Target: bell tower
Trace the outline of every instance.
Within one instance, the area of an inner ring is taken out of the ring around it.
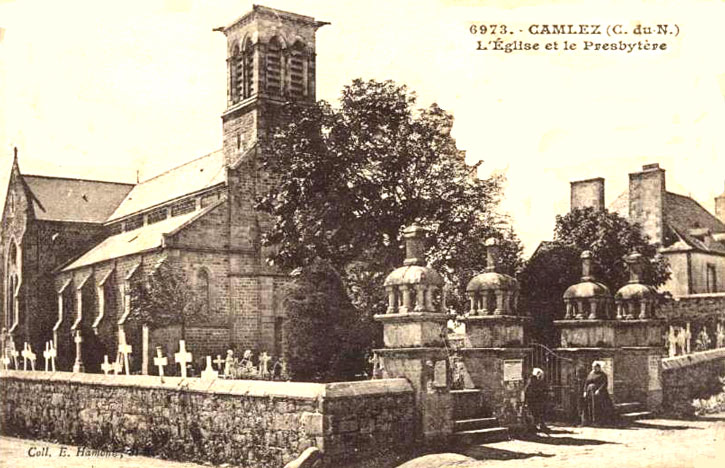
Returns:
[[[223,148],[227,166],[234,167],[245,153],[266,136],[267,131],[274,120],[275,107],[287,101],[298,101],[311,104],[315,102],[315,33],[318,28],[329,23],[319,22],[311,17],[255,5],[252,10],[228,26],[215,29],[224,33],[227,39],[227,107],[222,115],[223,129]]]

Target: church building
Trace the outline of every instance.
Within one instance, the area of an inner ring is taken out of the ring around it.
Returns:
[[[227,348],[282,354],[284,345],[284,313],[281,296],[288,278],[265,263],[261,237],[271,220],[254,210],[255,197],[273,185],[273,180],[259,169],[258,157],[279,105],[290,100],[311,104],[315,102],[315,33],[324,23],[309,17],[254,5],[253,10],[225,27],[216,29],[227,37],[227,108],[221,115],[223,130],[222,148],[137,184],[129,184],[23,174],[15,151],[0,234],[4,340],[12,339],[17,350],[27,341],[37,353],[49,339],[55,342],[61,371],[78,365],[76,346],[81,347],[81,366],[85,371],[98,372],[104,355],[114,358],[120,340],[133,346],[132,372],[146,372],[154,346],[164,346],[166,355],[175,351],[178,329],[147,330],[127,318],[132,306],[131,286],[163,264],[183,273],[209,311],[209,322],[186,330],[187,347],[198,357],[224,353]]]

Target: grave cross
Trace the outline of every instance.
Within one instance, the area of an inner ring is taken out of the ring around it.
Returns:
[[[215,360],[213,361],[217,366],[217,367],[220,372],[223,371],[223,366],[226,362],[226,360],[224,359],[222,359],[221,355],[217,355]]]
[[[175,362],[180,365],[181,373],[182,378],[187,378],[187,373],[186,364],[192,361],[192,354],[186,350],[185,344],[185,340],[179,340],[179,352],[174,354]]]
[[[19,369],[18,360],[19,352],[16,350],[14,341],[10,340],[10,347],[9,354],[13,361],[14,367],[14,369],[18,370]]]
[[[9,370],[9,367],[11,360],[7,355],[8,354],[3,354],[2,361],[3,369],[5,370]]]
[[[202,371],[201,376],[201,380],[213,380],[217,378],[219,374],[212,366],[212,360],[210,356],[206,356],[206,368]]]
[[[132,354],[132,346],[124,342],[119,344],[118,351],[119,355],[122,356],[122,362],[118,362],[114,370],[117,374],[125,368],[126,375],[130,375],[130,370],[129,355]]]
[[[26,341],[24,344],[24,348],[21,354],[23,358],[24,364],[24,370],[27,370],[27,364],[29,360],[31,363],[32,370],[35,371],[35,367],[36,355],[32,350],[29,344]]]
[[[265,379],[269,374],[269,362],[271,359],[267,352],[262,352],[259,358],[259,375]]]
[[[158,367],[159,376],[164,377],[164,366],[168,365],[168,361],[167,357],[162,356],[161,346],[156,346],[156,352],[157,356],[154,359],[154,365]]]
[[[108,360],[108,355],[104,355],[104,361],[101,365],[101,368],[105,375],[108,375],[115,367],[114,363],[110,363]]]
[[[82,345],[81,347],[83,341],[80,330],[77,330],[75,335],[74,340],[76,347],[76,356],[75,361],[73,367],[73,372],[76,373],[80,372],[84,372],[84,369],[82,355]]]
[[[45,351],[43,351],[43,356],[45,360],[45,372],[49,371],[51,368],[54,373],[56,371],[55,364],[55,358],[57,353],[52,341],[48,341],[46,344]]]

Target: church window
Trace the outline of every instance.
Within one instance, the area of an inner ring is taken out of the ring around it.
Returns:
[[[243,93],[243,97],[247,98],[253,95],[254,91],[253,86],[254,54],[254,50],[251,42],[248,38],[244,43],[242,55]]]
[[[304,97],[306,93],[305,78],[305,49],[303,44],[298,41],[293,45],[290,55],[289,76],[290,95],[295,98],[300,98]]]
[[[282,46],[280,41],[277,37],[273,37],[268,44],[266,56],[266,91],[271,94],[280,95],[282,90]]]
[[[238,46],[236,46],[233,51],[229,61],[230,73],[230,96],[232,103],[238,102],[242,99],[243,93],[243,57]]]
[[[208,311],[210,306],[210,283],[209,274],[206,269],[202,268],[197,273],[197,290],[200,298],[206,310]]]

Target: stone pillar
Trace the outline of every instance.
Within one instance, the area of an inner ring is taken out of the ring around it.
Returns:
[[[406,245],[406,258],[403,266],[393,271],[384,281],[388,299],[388,313],[374,316],[375,320],[383,323],[384,348],[375,351],[383,362],[383,377],[388,378],[406,378],[414,387],[416,406],[416,438],[427,444],[446,443],[453,430],[453,407],[448,354],[444,342],[447,326],[448,316],[445,312],[445,299],[443,293],[443,280],[435,271],[425,266],[424,253],[424,229],[414,225],[404,230]]]

